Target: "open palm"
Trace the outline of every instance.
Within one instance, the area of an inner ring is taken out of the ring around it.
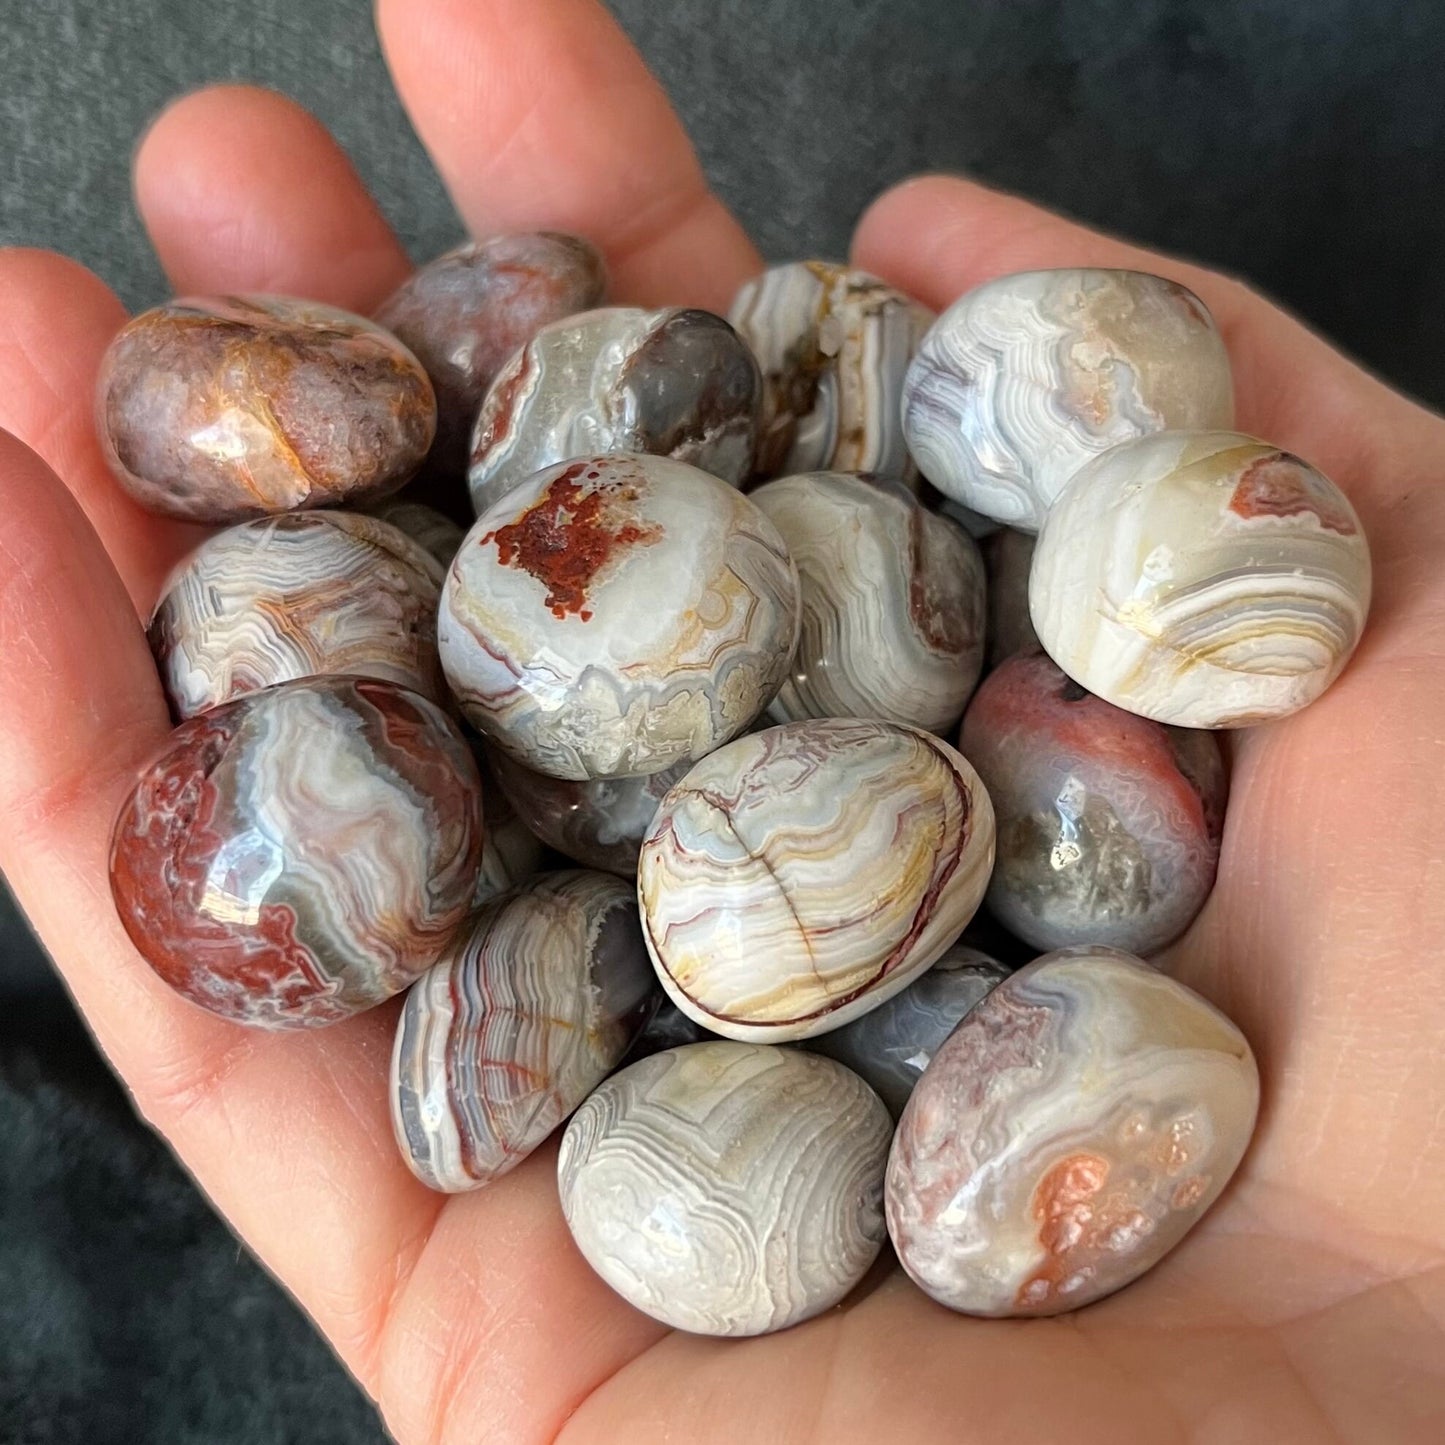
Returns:
[[[102,283],[71,261],[30,251],[0,253],[0,551],[0,864],[137,1104],[378,1401],[398,1440],[964,1441],[1436,1441],[1445,1437],[1445,855],[1438,829],[1445,807],[1445,423],[1392,394],[1239,284],[1143,253],[962,181],[934,177],[884,195],[861,223],[853,258],[936,307],[990,275],[1039,265],[1139,265],[1184,279],[1215,309],[1235,361],[1241,427],[1306,456],[1347,489],[1363,517],[1376,560],[1377,602],[1363,646],[1343,680],[1313,709],[1239,739],[1218,888],[1168,967],[1239,1021],[1258,1051],[1265,1093],[1260,1132],[1232,1189],[1183,1247],[1135,1287],[1071,1318],[991,1323],[949,1315],[892,1270],[843,1307],[779,1337],[724,1343],[669,1333],[610,1294],[572,1249],[557,1206],[551,1148],[481,1193],[443,1200],[411,1178],[392,1143],[384,1086],[394,1007],[304,1037],[247,1033],[181,1003],[156,980],[122,934],[106,889],[106,837],[118,802],[169,726],[141,626],[166,571],[199,533],[140,513],[105,473],[89,410],[97,361],[124,313]],[[473,232],[547,226],[586,233],[607,252],[619,301],[724,306],[759,258],[705,183],[665,98],[593,0],[380,0],[378,24],[399,91]],[[231,87],[182,99],[154,127],[137,156],[138,201],[176,291],[281,290],[368,311],[405,275],[408,261],[341,154],[312,118],[273,94]]]

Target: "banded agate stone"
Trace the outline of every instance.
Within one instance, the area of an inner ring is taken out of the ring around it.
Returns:
[[[136,948],[165,983],[199,1006],[238,1023],[273,1028],[330,1024],[376,1005],[404,988],[434,962],[468,912],[482,847],[480,783],[470,752],[454,725],[436,705],[386,682],[329,676],[286,683],[212,709],[180,724],[120,808],[111,843],[110,882],[119,917]]]
[[[1184,286],[1157,276],[1126,270],[1075,268],[1008,274],[969,291],[939,317],[921,343],[904,385],[903,427],[910,450],[926,478],[947,496],[1010,527],[1037,532],[1055,498],[1079,467],[1108,448],[1165,429],[1228,427],[1233,421],[1232,379],[1227,353],[1207,307]]]
[[[579,871],[544,875],[484,907],[439,962],[412,987],[399,1021],[391,1069],[391,1106],[396,1138],[410,1169],[432,1189],[454,1193],[480,1187],[510,1171],[533,1151],[618,1064],[656,1003],[656,990],[639,930],[634,890],[611,875]]]
[[[562,1208],[574,1240],[592,1268],[631,1304],[674,1328],[715,1336],[752,1336],[787,1328],[838,1304],[865,1275],[882,1245],[881,1188],[892,1122],[879,1099],[857,1076],[833,1061],[794,1050],[716,1040],[657,1053],[615,1074],[582,1104],[564,1133],[557,1166]]]
[[[171,573],[149,626],[148,637],[175,716],[181,719],[276,683],[328,674],[365,676],[393,682],[440,703],[448,696],[436,649],[436,612],[444,571],[431,554],[394,526],[370,516],[338,511],[312,511],[258,519],[224,530],[205,541]]]
[[[1030,612],[1041,643],[1059,666],[1085,688],[1117,706],[1161,722],[1196,728],[1241,727],[1285,716],[1316,700],[1342,672],[1363,632],[1371,593],[1371,559],[1359,519],[1341,490],[1305,461],[1257,439],[1232,432],[1170,432],[1111,450],[1080,470],[1059,498],[1039,539],[1030,575]]]
[[[995,824],[987,793],[969,764],[942,740],[919,730],[869,720],[817,719],[778,726],[737,740],[700,762],[669,792],[644,843],[639,868],[639,892],[648,947],[664,988],[682,1012],[724,1037],[753,1042],[797,1041],[841,1026],[898,993],[940,956],[971,918],[982,898],[993,861]]]
[[[894,1137],[887,1174],[886,1209],[889,1231],[904,1269],[933,1298],[952,1309],[984,1316],[1050,1316],[1086,1305],[1134,1281],[1179,1243],[1225,1188],[1249,1145],[1259,1102],[1259,1079],[1250,1046],[1235,1025],[1198,995],[1137,959],[1110,949],[1082,947],[1043,956],[992,989],[938,1049],[908,1103]]]

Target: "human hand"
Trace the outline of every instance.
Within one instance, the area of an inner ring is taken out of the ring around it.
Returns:
[[[893,1269],[841,1308],[782,1335],[737,1343],[670,1334],[611,1295],[572,1248],[557,1205],[551,1148],[479,1193],[443,1199],[412,1179],[393,1143],[384,1084],[395,1006],[307,1035],[247,1033],[188,1006],[157,981],[120,930],[105,881],[108,829],[120,800],[169,725],[141,626],[168,568],[200,534],[141,513],[109,478],[94,437],[90,403],[99,356],[124,314],[101,282],[63,258],[18,250],[0,255],[0,427],[0,489],[6,516],[0,547],[0,864],[137,1104],[251,1246],[311,1314],[404,1442],[570,1439],[1025,1441],[1439,1439],[1445,1431],[1445,1074],[1436,1057],[1445,1026],[1441,844],[1445,622],[1445,492],[1432,477],[1445,453],[1445,423],[1390,392],[1238,284],[1138,251],[961,181],[933,177],[889,192],[861,222],[853,259],[936,307],[989,276],[1040,265],[1135,265],[1183,279],[1212,306],[1235,362],[1241,427],[1303,455],[1346,488],[1363,518],[1376,562],[1376,601],[1366,638],[1345,676],[1310,710],[1236,738],[1233,790],[1216,893],[1166,966],[1238,1020],[1259,1054],[1265,1099],[1256,1142],[1226,1196],[1173,1256],[1127,1291],[1073,1316],[1025,1322],[966,1320],[935,1306]],[[401,95],[473,232],[546,226],[585,233],[607,252],[618,300],[724,307],[760,259],[705,183],[663,96],[600,7],[588,0],[380,0],[378,22]],[[176,291],[281,290],[368,311],[406,274],[407,260],[350,168],[316,123],[276,95],[228,87],[178,101],[149,133],[137,157],[137,199]]]

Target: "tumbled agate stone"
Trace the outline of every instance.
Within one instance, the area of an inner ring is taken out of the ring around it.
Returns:
[[[877,721],[825,719],[786,724],[741,738],[697,764],[667,795],[641,852],[639,887],[648,946],[664,988],[680,1009],[719,1035],[754,1042],[797,1040],[841,1026],[899,992],[940,956],[971,918],[983,896],[993,859],[994,823],[988,796],[970,765],[947,744],[927,733]]]
[[[491,762],[498,782],[513,808],[549,846],[582,865],[630,878],[636,875],[641,844],[667,791],[693,766],[689,759],[659,773],[627,778],[569,781],[538,774],[496,749]]]
[[[752,352],[723,318],[699,309],[598,308],[542,328],[499,372],[483,401],[472,437],[469,483],[476,512],[480,516],[536,471],[583,455],[624,453],[656,454],[698,467],[737,486],[752,470],[762,384]]]
[[[564,1133],[557,1167],[562,1207],[571,1234],[591,1267],[632,1305],[673,1328],[714,1336],[751,1336],[787,1328],[838,1304],[869,1270],[884,1240],[880,1194],[892,1122],[878,1097],[853,1073],[828,1059],[789,1049],[717,1040],[669,1050],[634,1063],[604,1083],[578,1110]]]
[[[641,938],[633,889],[610,875],[577,871],[545,875],[482,908],[438,963],[410,989],[398,1026],[391,1069],[391,1106],[396,1139],[412,1172],[433,1189],[455,1193],[479,1187],[511,1170],[536,1148],[619,1062],[656,1002],[656,991]]]
[[[430,506],[401,497],[387,499],[364,508],[364,512],[392,525],[423,547],[444,569],[449,566],[463,538],[464,530],[448,517]]]
[[[1133,1281],[1178,1244],[1224,1189],[1249,1145],[1259,1101],[1258,1074],[1248,1042],[1232,1022],[1192,991],[1125,953],[1083,947],[1046,955],[999,984],[972,1010],[934,1056],[900,1120],[888,1165],[886,1200],[888,1229],[904,1269],[933,1298],[953,1309],[985,1316],[1050,1316],[1091,1303]]]
[[[194,1003],[236,1022],[270,1028],[329,1024],[371,1007],[398,992],[434,962],[466,914],[474,888],[482,842],[480,783],[468,747],[443,711],[416,695],[379,681],[330,677],[286,683],[213,709],[180,724],[122,805],[112,836],[110,882],[119,917],[135,946],[163,980]]]
[[[1246,726],[1286,715],[1314,701],[1340,674],[1362,635],[1371,593],[1371,559],[1358,517],[1340,489],[1306,462],[1257,439],[1231,432],[1172,433],[1118,447],[1082,469],[1060,497],[1040,537],[1030,573],[1031,614],[1040,642],[1062,669],[1088,690],[1124,709],[1167,723],[1199,728]]]
[[[945,495],[1012,527],[1036,532],[1058,493],[1081,465],[1112,446],[1163,430],[1229,427],[1233,421],[1232,376],[1223,342],[1205,305],[1184,286],[1157,276],[1125,270],[1061,269],[1004,276],[966,293],[937,319],[919,347],[904,385],[903,424],[909,448],[926,478]]]
[[[912,470],[900,423],[900,401],[906,369],[933,314],[874,276],[833,263],[813,260],[775,266],[739,289],[728,316],[756,354],[764,375],[764,406],[757,470],[764,476],[827,470],[876,472],[901,477]]]
[[[121,485],[143,506],[156,513],[198,522],[229,523],[262,515],[366,501],[397,490],[416,472],[432,441],[437,417],[433,389],[419,361],[388,332],[356,315],[319,303],[273,296],[185,298],[146,311],[123,326],[102,359],[97,392],[97,427],[104,453]]]
[[[1038,649],[1039,645],[1029,611],[1029,579],[1036,539],[1035,535],[1004,528],[993,533],[980,543],[987,579],[987,621],[986,634],[987,666],[992,669],[1017,653]]]
[[[969,945],[956,944],[907,987],[867,1013],[813,1040],[809,1047],[849,1067],[876,1091],[896,1121],[934,1053],[965,1015],[1011,971],[1006,966]]]
[[[436,648],[436,610],[444,571],[431,554],[396,528],[373,517],[337,511],[314,511],[254,520],[222,531],[207,540],[171,573],[150,623],[148,637],[175,716],[181,719],[275,683],[325,674],[353,674],[396,683],[439,703],[447,696]]]
[[[418,269],[377,311],[376,320],[400,339],[423,363],[436,391],[439,425],[429,461],[451,475],[466,472],[471,430],[486,392],[501,367],[545,325],[601,304],[606,287],[605,267],[595,248],[579,237],[558,232],[503,234],[459,246]]]
[[[496,771],[485,748],[472,737],[473,753],[481,778],[484,816],[486,823],[482,853],[473,901],[474,907],[490,901],[531,878],[542,866],[545,851],[544,844],[512,806],[506,794],[497,782]]]
[[[778,691],[796,641],[799,613],[797,574],[773,523],[742,494],[708,473],[665,458],[631,455],[585,458],[545,470],[518,487],[477,521],[450,568],[439,610],[439,646],[445,674],[466,715],[493,743],[536,772],[574,781],[649,774],[701,757],[745,729]]]
[[[997,859],[986,899],[991,911],[1011,932],[1040,950],[1093,942],[1151,955],[1176,939],[1192,921],[1213,888],[1227,795],[1224,763],[1215,734],[1166,726],[1123,711],[1089,694],[1040,653],[1012,657],[987,678],[966,712],[959,744],[988,789],[996,814]]]
[[[900,483],[835,472],[819,472],[779,478],[750,493],[751,499],[776,525],[799,571],[803,623],[789,676],[768,711],[779,722],[811,717],[875,718],[942,732],[955,723],[976,683],[982,667],[985,625],[983,564],[975,543],[955,524],[924,509]]]

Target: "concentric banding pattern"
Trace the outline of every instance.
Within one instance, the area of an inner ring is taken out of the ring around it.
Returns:
[[[175,715],[181,719],[276,683],[312,676],[350,674],[390,681],[438,702],[447,696],[436,648],[436,609],[444,572],[432,556],[394,526],[373,517],[341,512],[315,511],[250,521],[212,536],[176,568],[167,583],[149,627],[149,640]]]
[[[761,380],[753,353],[725,320],[709,312],[678,307],[649,312],[638,308],[604,307],[543,327],[497,374],[478,413],[472,439],[469,479],[475,509],[480,516],[536,471],[581,456],[645,452],[688,463],[738,486],[752,471],[761,398]]]
[[[922,731],[862,720],[812,720],[777,727],[741,738],[697,764],[668,795],[641,852],[639,886],[648,946],[664,988],[681,1010],[719,1034],[744,1041],[779,1042],[809,1037],[853,1020],[897,992],[937,959],[973,915],[982,897],[993,860],[993,813],[986,793],[970,765],[948,745]]]
[[[488,387],[509,358],[545,325],[601,304],[606,288],[605,266],[597,250],[582,238],[562,233],[540,232],[498,235],[456,247],[416,270],[377,312],[377,320],[409,347],[425,367],[437,395],[438,427],[430,462],[449,475],[465,473],[472,428]]]
[[[1174,1248],[1223,1190],[1248,1147],[1258,1107],[1259,1085],[1253,1054],[1239,1029],[1198,995],[1131,956],[1106,949],[1078,948],[1044,956],[999,985],[977,1005],[936,1053],[899,1121],[889,1161],[886,1197],[888,1228],[905,1271],[937,1301],[962,1312],[991,1316],[1048,1315],[1083,1306],[1128,1284]]]
[[[786,1328],[835,1305],[863,1278],[884,1239],[879,1196],[892,1122],[880,1101],[857,1076],[830,1060],[786,1049],[718,1041],[669,1050],[633,1064],[603,1084],[577,1111],[563,1136],[558,1172],[563,1211],[576,1244],[595,1271],[631,1304],[674,1328],[716,1336],[750,1336]]]
[[[1088,690],[1127,710],[1181,727],[1241,727],[1286,715],[1314,701],[1342,671],[1363,631],[1371,590],[1370,555],[1358,518],[1340,489],[1308,464],[1257,439],[1231,432],[1174,433],[1147,438],[1107,453],[1082,470],[1058,500],[1037,544],[1030,581],[1031,614],[1041,642],[1060,667]]]
[[[1017,936],[1041,950],[1089,942],[1151,955],[1175,940],[1191,923],[1212,890],[1218,860],[1227,789],[1223,759],[1214,734],[1165,726],[1123,711],[1087,693],[1040,653],[1013,657],[988,676],[965,714],[960,746],[985,782],[997,816],[997,858],[987,897],[992,914]]]
[[[903,478],[913,472],[899,417],[904,376],[918,343],[932,319],[932,313],[874,276],[831,263],[813,260],[776,266],[740,288],[728,317],[757,355],[764,377],[764,401],[758,467],[763,476],[824,470],[869,471]]]
[[[1012,527],[1037,532],[1054,499],[1078,467],[1110,447],[1169,428],[1227,428],[1233,421],[1232,382],[1227,353],[1207,308],[1185,286],[1146,273],[1099,269],[1063,269],[1006,275],[968,292],[941,315],[926,335],[908,372],[903,394],[903,425],[909,448],[925,476],[947,496]]]
[[[710,752],[749,725],[778,691],[796,641],[799,613],[797,574],[774,525],[746,497],[707,473],[657,456],[586,457],[536,475],[480,519],[469,534],[448,575],[439,612],[439,645],[448,680],[467,716],[498,746],[535,771],[574,781],[657,773]]]
[[[411,989],[399,1023],[392,1059],[391,1104],[396,1139],[412,1171],[433,1189],[455,1193],[479,1187],[511,1170],[536,1148],[619,1062],[655,1003],[655,988],[639,932],[636,900],[630,887],[608,874],[568,872],[544,876],[482,909],[441,960]]]
[[[121,808],[112,838],[110,884],[119,915],[133,943],[164,981],[195,1003],[236,1022],[271,1028],[332,1023],[376,1004],[399,991],[434,962],[464,917],[475,885],[482,839],[479,777],[467,748],[451,721],[432,703],[389,684],[354,678],[318,678],[279,685],[182,722]]]
[[[494,773],[513,810],[528,819],[533,831],[550,846],[581,865],[635,878],[641,846],[666,792],[693,766],[689,759],[662,772],[638,777],[573,781],[552,778],[532,771],[497,750],[491,759]]]
[[[1010,975],[1009,968],[969,945],[957,944],[946,951],[940,959],[905,988],[875,1008],[841,1027],[818,1036],[809,1046],[853,1070],[876,1091],[896,1120],[935,1052],[961,1020],[993,987]]]
[[[433,439],[437,414],[433,389],[419,361],[389,333],[359,316],[318,303],[268,295],[178,299],[134,317],[116,336],[102,360],[97,389],[97,424],[102,447],[119,482],[140,504],[155,512],[197,522],[228,523],[292,510],[363,502],[398,490],[419,467]]]
[[[976,544],[956,525],[925,510],[900,483],[833,472],[782,477],[750,493],[752,501],[775,523],[799,571],[803,623],[790,675],[768,711],[779,722],[811,717],[874,718],[941,732],[955,723],[976,683],[982,667],[985,614],[984,568]]]

